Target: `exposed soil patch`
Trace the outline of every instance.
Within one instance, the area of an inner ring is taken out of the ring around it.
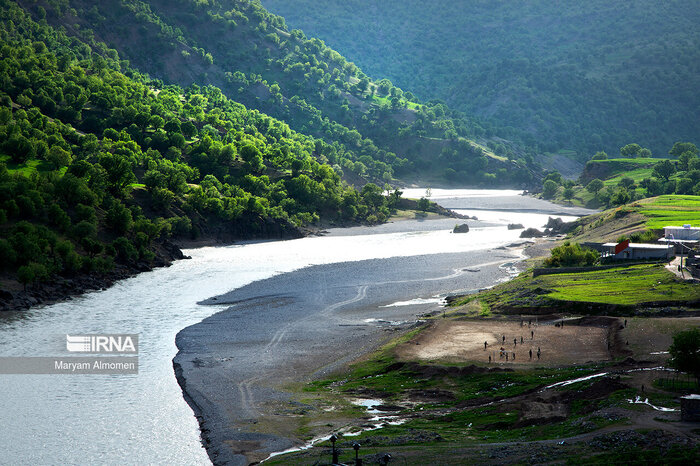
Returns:
[[[560,326],[558,321],[543,322],[532,319],[530,326],[526,319],[521,326],[521,321],[489,320],[475,320],[451,320],[437,321],[414,339],[397,347],[396,354],[400,360],[409,360],[488,363],[490,355],[492,364],[502,367],[532,365],[566,365],[609,360],[615,344],[615,334],[620,325],[616,319],[596,319],[581,320]],[[537,358],[538,348],[542,354]]]

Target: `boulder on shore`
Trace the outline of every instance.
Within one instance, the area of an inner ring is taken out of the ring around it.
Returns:
[[[539,230],[535,228],[528,228],[521,232],[520,237],[521,238],[536,238],[543,237],[544,233]]]
[[[466,223],[464,224],[460,224],[455,226],[453,230],[453,233],[464,233],[469,232],[469,227]]]
[[[524,227],[522,224],[518,223],[514,223],[512,224],[508,224],[508,230],[524,229]]]

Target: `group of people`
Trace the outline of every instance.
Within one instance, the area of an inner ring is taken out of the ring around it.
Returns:
[[[506,335],[502,335],[501,346],[499,350],[499,356],[501,360],[510,361],[510,360],[515,361],[516,357],[516,352],[507,350],[504,347],[506,339]],[[538,345],[536,355],[537,359],[540,360],[541,358],[541,349]],[[533,351],[531,347],[528,352],[530,361],[533,357]],[[514,348],[517,348],[518,342],[517,336],[513,340]],[[488,347],[488,342],[484,340],[484,351],[486,351]],[[524,343],[524,338],[521,334],[520,339],[520,344],[523,345]],[[531,330],[531,340],[534,340],[534,330]],[[488,359],[490,364],[492,361],[492,357],[489,353]],[[528,323],[528,327],[532,327],[532,322],[531,319]],[[525,321],[521,320],[521,327],[524,327],[524,322]],[[563,327],[563,321],[561,325]]]

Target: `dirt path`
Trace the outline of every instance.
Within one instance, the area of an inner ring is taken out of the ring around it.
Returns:
[[[670,263],[666,265],[666,269],[673,273],[678,277],[684,280],[689,281],[697,281],[686,268],[680,268],[681,263],[685,264],[685,260],[680,256],[673,259]]]

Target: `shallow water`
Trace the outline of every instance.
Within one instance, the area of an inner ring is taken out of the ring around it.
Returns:
[[[311,265],[394,257],[418,256],[489,249],[517,240],[520,231],[507,229],[501,214],[496,213],[488,219],[492,226],[475,224],[467,235],[451,234],[449,226],[455,221],[406,223],[406,231],[384,232],[380,229],[364,228],[355,236],[339,234],[286,241],[253,243],[186,251],[192,258],[120,282],[108,290],[88,294],[68,302],[33,309],[26,312],[0,314],[0,356],[65,356],[65,334],[110,333],[139,333],[139,375],[0,375],[0,453],[0,461],[15,464],[206,464],[210,462],[200,443],[198,425],[173,375],[172,359],[177,351],[174,342],[177,332],[221,310],[223,306],[204,306],[196,303],[256,281]],[[478,196],[469,192],[441,193],[454,199],[467,195],[478,206],[478,197],[513,198],[516,192],[479,192]],[[517,217],[525,226],[541,227],[547,215],[527,213]],[[434,305],[435,296],[406,296],[406,302],[418,299]],[[487,211],[480,211],[476,216],[488,217]],[[385,304],[402,307],[403,301]],[[401,231],[400,222],[392,227]]]

